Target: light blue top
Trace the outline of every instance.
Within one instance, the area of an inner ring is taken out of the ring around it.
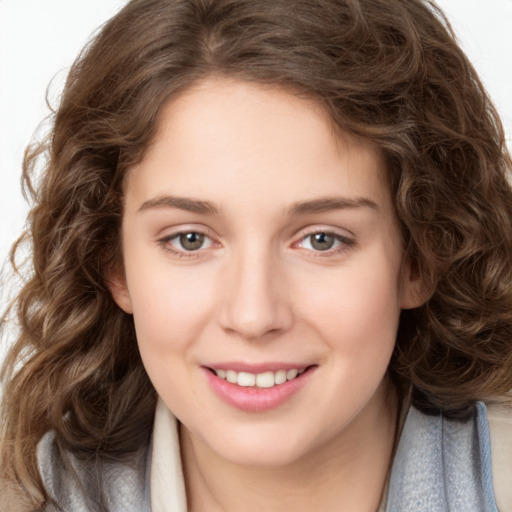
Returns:
[[[412,511],[417,512],[498,512],[495,500],[492,480],[490,438],[486,407],[483,403],[477,402],[474,416],[467,421],[462,422],[447,419],[442,416],[427,416],[411,406],[404,425],[390,475],[386,512]]]
[[[402,431],[390,475],[386,512],[498,512],[495,500],[492,481],[490,440],[486,406],[479,402],[472,417],[465,421],[450,420],[441,415],[429,416],[412,407],[408,412]],[[65,512],[98,512],[103,504],[109,512],[151,512],[150,497],[150,447],[136,454],[130,464],[103,463],[98,465],[81,462],[73,456],[60,453],[56,445],[54,433],[50,432],[44,436],[38,447],[38,462],[44,484],[49,494],[57,499]],[[72,473],[64,468],[63,458],[68,459],[77,477],[73,478]],[[96,491],[98,481],[103,483],[103,491],[99,495]],[[179,458],[179,449],[177,445],[170,456]],[[54,512],[53,508],[47,507],[45,512]],[[167,512],[179,512],[171,509]]]

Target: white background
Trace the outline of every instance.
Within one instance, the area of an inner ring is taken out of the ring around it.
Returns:
[[[22,229],[27,210],[20,188],[20,171],[23,152],[38,124],[49,112],[45,102],[46,89],[53,77],[50,97],[55,104],[68,67],[96,28],[121,8],[125,0],[0,0],[0,268],[5,260],[10,246]],[[512,0],[439,0],[439,4],[446,12],[467,53],[476,67],[502,115],[509,143],[512,133]]]

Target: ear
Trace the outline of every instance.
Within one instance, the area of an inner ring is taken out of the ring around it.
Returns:
[[[408,260],[404,263],[402,270],[401,289],[401,309],[413,309],[422,306],[427,301],[431,294],[427,288],[415,263]]]
[[[133,313],[132,305],[125,277],[123,272],[118,272],[116,271],[111,274],[107,280],[107,285],[114,300],[119,307],[125,312],[129,314]]]

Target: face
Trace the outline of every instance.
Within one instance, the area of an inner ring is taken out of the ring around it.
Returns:
[[[122,227],[124,278],[113,279],[112,294],[122,309],[133,314],[142,360],[160,397],[181,422],[185,433],[221,458],[242,464],[285,465],[344,438],[350,430],[382,412],[386,369],[394,346],[400,309],[416,306],[417,284],[403,261],[396,219],[385,181],[385,167],[377,149],[348,135],[336,135],[320,106],[278,89],[211,78],[169,102],[163,109],[157,134],[143,161],[128,173],[125,190],[125,209]]]

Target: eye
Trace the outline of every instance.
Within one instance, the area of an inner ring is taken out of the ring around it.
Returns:
[[[304,238],[304,244],[305,248],[321,251],[329,250],[335,245],[336,239],[334,235],[329,233],[314,233]]]
[[[192,231],[188,232],[183,232],[171,235],[160,240],[160,242],[173,251],[178,252],[192,252],[211,247],[212,241],[208,236],[199,232]]]
[[[324,252],[329,251],[334,252],[341,251],[350,247],[355,244],[355,241],[349,238],[336,233],[324,231],[311,233],[302,238],[298,244],[301,248],[317,252]]]

